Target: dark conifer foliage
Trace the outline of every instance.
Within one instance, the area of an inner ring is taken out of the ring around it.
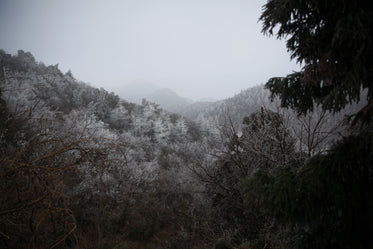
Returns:
[[[368,89],[368,103],[359,113],[361,118],[370,119],[373,114],[373,46],[372,42],[373,32],[373,7],[368,1],[330,0],[303,1],[269,0],[265,6],[260,19],[263,23],[263,33],[287,39],[287,46],[292,58],[303,65],[302,71],[291,74],[283,78],[276,77],[269,80],[266,86],[272,93],[272,97],[280,96],[283,106],[294,108],[298,111],[303,113],[313,108],[313,101],[321,105],[325,110],[340,111],[345,105],[354,101],[359,101],[362,88]]]
[[[373,9],[366,1],[297,1],[269,0],[265,6],[260,19],[263,23],[263,32],[287,39],[287,46],[291,56],[304,65],[302,71],[293,73],[283,78],[271,78],[265,86],[271,91],[272,100],[279,95],[283,107],[289,107],[302,114],[311,112],[318,104],[325,110],[337,113],[348,104],[361,101],[362,88],[367,90],[367,104],[357,112],[356,121],[362,121],[365,125],[353,135],[347,135],[329,149],[314,155],[303,162],[294,162],[293,166],[275,170],[271,172],[262,170],[242,180],[242,186],[247,210],[252,210],[254,200],[264,213],[275,220],[275,229],[269,230],[274,237],[268,238],[273,244],[289,248],[372,248],[372,242],[370,241],[373,221],[373,192],[372,145],[373,137],[371,129],[373,112],[373,55],[372,37]]]

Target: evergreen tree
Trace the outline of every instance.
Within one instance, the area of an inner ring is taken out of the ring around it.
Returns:
[[[358,134],[346,138],[338,143],[326,153],[314,156],[298,169],[290,167],[287,172],[279,171],[268,175],[271,180],[264,186],[258,175],[244,181],[245,203],[251,203],[250,191],[255,187],[261,194],[261,208],[267,210],[267,215],[275,218],[291,234],[284,244],[292,248],[372,248],[371,238],[373,229],[373,169],[372,164],[373,152],[372,148],[373,134],[370,128],[373,114],[373,50],[372,46],[373,30],[371,25],[373,21],[373,7],[366,1],[307,0],[303,1],[269,0],[264,7],[260,20],[263,21],[263,31],[271,36],[276,32],[278,38],[287,38],[287,47],[292,57],[304,65],[302,70],[282,78],[271,78],[265,86],[271,91],[272,97],[280,96],[282,106],[292,108],[299,113],[306,113],[312,110],[315,104],[321,105],[323,109],[338,112],[349,103],[360,100],[362,89],[367,89],[367,105],[357,113],[357,120],[365,121],[368,126]],[[284,230],[278,232],[284,234]]]
[[[362,88],[368,90],[367,99],[368,103],[359,113],[359,117],[366,121],[371,119],[373,112],[373,48],[372,44],[373,30],[373,6],[367,1],[359,0],[355,1],[343,0],[308,0],[304,1],[292,0],[268,0],[260,19],[263,23],[263,32],[269,35],[276,33],[277,38],[287,38],[287,48],[293,58],[303,65],[302,70],[289,75],[283,78],[276,77],[269,80],[265,86],[272,91],[272,97],[279,96],[284,107],[291,107],[302,113],[312,110],[314,101],[327,110],[338,111],[349,103],[360,100],[360,95]]]

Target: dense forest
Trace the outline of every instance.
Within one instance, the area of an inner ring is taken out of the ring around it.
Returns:
[[[286,39],[290,55],[304,65],[302,71],[283,77],[273,77],[264,85],[256,86],[221,101],[190,104],[172,113],[145,99],[139,104],[132,103],[104,89],[98,89],[76,79],[71,71],[64,73],[55,65],[47,66],[37,61],[31,53],[20,50],[14,56],[0,49],[0,248],[53,248],[172,249],[196,249],[329,248],[370,248],[373,228],[373,193],[372,74],[372,7],[359,1],[283,1],[269,0],[265,6],[261,18],[264,33]]]

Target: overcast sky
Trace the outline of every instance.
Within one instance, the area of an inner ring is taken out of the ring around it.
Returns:
[[[284,42],[261,34],[261,23],[257,22],[266,0],[108,0],[0,0],[0,48],[13,55],[20,49],[33,54],[37,61],[43,61],[46,65],[57,64],[64,73],[70,68],[75,78],[112,91],[127,83],[135,81],[145,81],[173,89],[180,95],[194,99],[203,98],[212,98],[219,99],[229,97],[249,87],[264,83],[272,76],[283,76],[299,69],[299,65],[291,61]]]

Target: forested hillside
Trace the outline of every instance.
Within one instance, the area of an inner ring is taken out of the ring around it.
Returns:
[[[367,91],[362,91],[362,101],[349,104],[338,112],[325,111],[320,106],[314,105],[314,111],[301,115],[289,108],[282,107],[278,97],[271,101],[270,96],[270,92],[263,84],[255,87],[249,88],[230,98],[214,102],[197,102],[190,105],[179,111],[179,113],[199,124],[203,129],[210,130],[210,132],[221,135],[227,132],[227,129],[234,129],[239,136],[246,125],[245,118],[260,110],[264,109],[278,113],[282,115],[286,122],[287,127],[291,133],[297,140],[297,145],[303,148],[298,148],[303,151],[308,150],[311,154],[316,152],[325,151],[334,141],[347,134],[348,126],[348,120],[361,108],[366,104],[365,98]]]
[[[187,215],[194,215],[194,205],[201,204],[196,195],[204,190],[191,174],[192,165],[213,163],[215,159],[209,153],[219,147],[215,137],[200,129],[199,125],[176,114],[171,114],[161,109],[157,105],[144,100],[142,105],[130,103],[103,89],[97,89],[75,79],[70,71],[64,74],[55,66],[47,66],[37,62],[30,53],[20,51],[13,56],[1,51],[1,149],[1,244],[1,248],[28,247],[43,248],[58,247],[109,248],[121,243],[122,237],[140,243],[151,240],[157,244],[156,233],[165,233],[164,237],[177,240],[197,232],[185,221]]]
[[[75,79],[72,72],[62,73],[57,65],[47,66],[35,60],[31,53],[20,50],[13,56],[0,49],[0,248],[196,249],[315,249],[360,249],[373,248],[373,71],[373,8],[368,1],[330,0],[267,0],[259,17],[263,34],[285,40],[290,57],[301,65],[300,69],[283,77],[273,75],[264,86],[252,87],[225,100],[188,105],[172,92],[159,94],[163,100],[170,95],[179,104],[178,114],[168,112],[147,100],[134,104],[103,89],[97,89]],[[142,67],[153,57],[153,65],[165,58],[161,45],[172,47],[177,40],[182,40],[186,57],[172,49],[174,57],[163,72],[152,66],[156,73],[168,74],[182,66],[191,74],[204,71],[219,59],[226,63],[215,67],[217,87],[219,76],[229,75],[227,82],[247,67],[239,67],[234,58],[221,56],[220,49],[231,55],[235,51],[226,42],[200,57],[221,38],[228,37],[240,40],[241,34],[231,37],[211,3],[205,6],[214,11],[206,20],[218,23],[216,39],[207,39],[196,54],[188,54],[186,44],[203,37],[203,32],[191,33],[184,39],[162,39],[160,43],[141,35],[154,32],[156,38],[163,36],[160,27],[172,20],[165,18],[146,32],[126,19],[136,39],[127,44],[141,44],[141,48],[132,59]],[[131,64],[113,47],[112,53],[121,60],[110,67],[120,68]],[[153,9],[144,15],[133,15],[150,23]],[[112,37],[105,32],[106,47],[114,45]],[[234,73],[219,72],[224,67],[235,68]],[[179,14],[205,12],[188,12],[181,6]],[[57,47],[52,50],[68,51],[68,47]],[[115,40],[121,47],[127,38]],[[3,26],[13,30],[13,21]],[[264,41],[258,48],[269,49]],[[88,44],[79,37],[77,44]],[[180,28],[172,25],[172,34]],[[141,37],[152,42],[142,44]],[[241,14],[247,15],[239,3]],[[175,14],[167,4],[167,12]],[[121,8],[116,17],[123,17]],[[104,57],[95,56],[100,63]]]
[[[269,100],[269,92],[260,86],[249,89],[231,98],[213,103],[195,104],[184,110],[185,117],[164,111],[159,106],[144,99],[141,105],[128,102],[103,89],[97,89],[75,79],[71,72],[63,73],[56,66],[47,66],[36,61],[30,53],[20,50],[16,56],[0,51],[1,73],[1,207],[0,214],[2,227],[0,244],[2,248],[26,247],[40,248],[232,248],[239,245],[243,248],[261,248],[269,243],[275,245],[302,244],[305,239],[298,239],[299,233],[306,233],[306,227],[290,228],[277,222],[268,212],[278,212],[276,202],[282,203],[283,192],[296,191],[288,185],[289,180],[303,170],[301,166],[315,155],[321,156],[328,152],[335,141],[356,131],[347,125],[347,117],[361,108],[361,104],[349,105],[340,112],[334,114],[316,107],[312,112],[300,115]],[[301,184],[306,184],[307,178],[301,179]],[[296,196],[303,193],[290,192]]]
[[[260,109],[260,107],[265,106],[270,109],[273,105],[269,100],[269,92],[262,86],[255,86],[257,87],[250,88],[230,98],[214,102],[196,102],[181,109],[179,113],[199,123],[205,127],[216,128],[217,126],[227,124],[229,118],[231,119],[236,127],[240,129],[242,125],[243,118]]]
[[[301,114],[282,106],[278,99],[270,100],[270,92],[261,86],[248,89],[228,99],[211,103],[199,103],[191,105],[180,114],[170,113],[144,99],[141,105],[128,102],[103,89],[97,89],[75,79],[72,72],[62,73],[56,66],[47,66],[35,60],[31,53],[20,50],[15,56],[0,50],[1,128],[0,143],[1,147],[0,248],[217,248],[294,248],[312,248],[316,245],[324,246],[324,237],[311,243],[314,236],[331,228],[335,231],[350,231],[345,222],[353,221],[343,214],[350,215],[355,211],[346,204],[350,199],[344,197],[344,184],[352,186],[363,171],[354,176],[353,169],[343,171],[333,164],[338,156],[353,145],[357,148],[346,161],[368,160],[372,142],[368,137],[348,137],[359,132],[359,128],[349,126],[349,118],[361,109],[366,102],[351,103],[338,112],[327,111],[315,105],[312,111]],[[341,181],[332,177],[324,181],[324,176],[341,173]],[[317,171],[318,160],[326,161]],[[355,196],[356,201],[364,200],[363,196]],[[318,217],[319,213],[330,218]],[[344,137],[346,144],[339,142]]]

